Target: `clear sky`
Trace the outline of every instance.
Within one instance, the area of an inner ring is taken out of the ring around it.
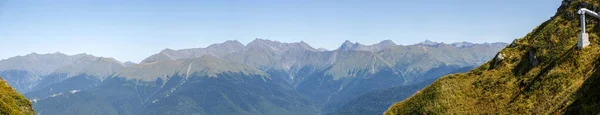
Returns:
[[[553,16],[560,4],[560,0],[216,0],[212,1],[204,0],[6,0],[0,7],[0,59],[32,53],[47,53],[62,52],[68,54],[86,53],[98,56],[113,57],[122,61],[139,61],[166,48],[177,49],[205,47],[214,43],[219,43],[229,40],[237,40],[245,44],[257,38],[261,38],[286,42],[295,42],[304,41],[316,48],[336,49],[345,40],[367,44],[373,44],[386,39],[392,40],[398,44],[414,44],[427,39],[447,43],[465,41],[481,43],[486,42],[508,42],[521,37],[546,20]]]

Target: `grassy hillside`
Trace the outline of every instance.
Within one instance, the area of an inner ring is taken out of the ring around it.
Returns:
[[[514,44],[500,51],[506,58],[495,64],[493,60],[467,73],[450,75],[440,79],[405,101],[397,103],[390,108],[385,114],[442,114],[446,113],[471,114],[552,114],[560,113],[579,114],[600,114],[600,56],[600,45],[598,19],[592,19],[591,16],[587,16],[588,21],[587,30],[590,36],[591,45],[583,50],[576,50],[577,36],[581,30],[579,16],[576,12],[581,6],[592,10],[596,6],[600,5],[600,1],[594,0],[565,0],[562,5],[557,11],[556,15],[536,28],[524,37],[516,40]],[[537,60],[540,64],[531,64],[532,60]]]
[[[0,115],[31,115],[35,114],[31,106],[31,103],[23,96],[10,87],[4,80],[0,78]]]

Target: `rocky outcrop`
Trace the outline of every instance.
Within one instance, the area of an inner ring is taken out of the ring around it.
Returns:
[[[496,68],[496,66],[500,64],[500,62],[504,60],[505,59],[505,55],[501,53],[499,53],[494,57],[493,61],[492,68]]]
[[[528,55],[531,66],[535,67],[536,66],[539,64],[539,60],[538,60],[536,55],[535,54],[535,50],[531,50],[533,51],[529,51]]]

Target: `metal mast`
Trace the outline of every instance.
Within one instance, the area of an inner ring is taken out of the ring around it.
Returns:
[[[589,36],[586,32],[586,22],[585,18],[586,14],[591,15],[589,16],[595,17],[600,19],[600,15],[597,13],[592,11],[585,8],[581,8],[578,12],[581,16],[581,33],[579,35],[578,43],[577,45],[579,49],[582,49],[586,47],[590,44],[589,40]]]

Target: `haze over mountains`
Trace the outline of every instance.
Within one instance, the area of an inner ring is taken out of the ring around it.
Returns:
[[[413,45],[397,45],[389,39],[376,44],[368,45],[346,41],[337,49],[329,51],[321,49],[316,49],[304,42],[286,43],[262,39],[257,39],[245,45],[237,41],[228,41],[203,48],[196,48],[176,50],[166,49],[145,59],[138,64],[131,62],[121,62],[114,59],[83,54],[69,56],[60,53],[48,54],[32,54],[0,60],[0,75],[11,85],[33,101],[34,108],[38,114],[179,114],[187,113],[216,114],[324,114],[336,112],[346,104],[362,95],[374,91],[397,87],[407,87],[410,94],[442,75],[464,71],[486,62],[493,57],[498,50],[505,47],[507,43],[493,43],[477,44],[465,42],[449,44],[427,41]],[[374,110],[383,112],[385,109]]]

